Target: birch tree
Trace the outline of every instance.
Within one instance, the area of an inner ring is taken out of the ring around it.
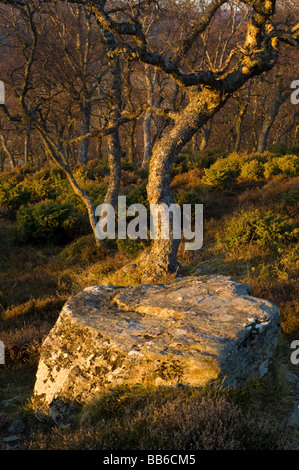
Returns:
[[[116,12],[110,13],[111,2],[106,1],[98,2],[88,1],[99,23],[116,35],[126,38],[115,52],[129,60],[135,60],[154,67],[166,74],[181,88],[186,92],[188,99],[185,108],[176,113],[172,113],[173,125],[167,134],[163,135],[154,145],[149,167],[148,198],[151,204],[165,204],[169,206],[174,202],[170,187],[170,172],[176,157],[197,131],[205,125],[247,81],[254,77],[272,70],[278,60],[282,43],[299,48],[299,24],[276,25],[275,20],[275,10],[278,2],[274,0],[244,0],[236,4],[237,16],[241,18],[244,11],[247,19],[242,32],[234,40],[234,46],[218,64],[204,59],[201,67],[190,70],[186,58],[190,54],[203,58],[201,35],[216,21],[218,15],[229,15],[228,0],[215,0],[204,3],[204,9],[193,11],[193,18],[188,27],[183,23],[174,51],[173,42],[169,51],[154,46],[149,33],[145,35],[140,19],[142,15],[142,8],[158,8],[161,2],[145,2],[144,7],[141,2],[136,3],[120,2],[121,7],[131,7],[125,14],[121,8]],[[151,279],[178,270],[177,253],[180,241],[171,237],[167,240],[159,239],[154,241],[150,253],[144,260],[143,272]],[[166,4],[175,6],[171,1]]]

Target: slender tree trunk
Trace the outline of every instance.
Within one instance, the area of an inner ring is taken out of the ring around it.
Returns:
[[[111,205],[115,208],[118,201],[121,177],[121,147],[119,134],[118,123],[122,108],[122,82],[120,60],[118,56],[112,54],[116,46],[114,35],[107,30],[103,30],[103,37],[105,42],[111,76],[112,76],[110,92],[110,103],[111,109],[109,122],[109,126],[116,126],[116,131],[112,134],[107,136],[108,152],[108,158],[110,170],[110,177],[107,191],[104,202]]]
[[[55,148],[55,144],[51,140],[44,130],[37,124],[35,126],[37,131],[39,134],[45,150],[45,153],[49,155],[50,159],[62,170],[63,170],[69,181],[73,190],[82,200],[86,207],[89,219],[90,225],[92,229],[95,239],[97,246],[101,246],[101,242],[98,238],[96,234],[96,226],[97,222],[95,214],[95,208],[94,204],[92,200],[84,190],[80,187],[75,178],[68,163],[65,158],[62,152],[59,148]]]
[[[198,141],[198,132],[196,132],[193,137],[192,142],[192,149],[193,153],[197,152],[199,150]]]
[[[276,140],[276,142],[281,142],[282,138],[292,132],[295,127],[296,130],[296,124],[298,120],[299,116],[299,111],[296,111],[292,117],[286,125],[281,131],[278,136]]]
[[[234,131],[235,139],[233,152],[238,152],[240,148],[241,144],[242,136],[242,123],[248,106],[248,102],[244,101],[243,101],[239,103],[239,107],[238,112],[235,118],[234,125]]]
[[[107,138],[108,146],[108,159],[110,171],[110,175],[108,188],[106,193],[104,202],[111,205],[115,208],[117,204],[120,186],[121,178],[121,159],[120,157],[121,153],[121,149],[118,129],[117,131]]]
[[[89,104],[85,102],[82,107],[82,110],[81,131],[83,135],[88,133],[90,128],[91,108],[90,102]],[[88,160],[89,139],[86,139],[81,142],[79,157],[79,161],[81,165],[86,165]]]
[[[279,84],[276,91],[274,98],[266,115],[263,122],[258,141],[257,151],[260,153],[266,152],[268,137],[271,129],[278,114],[279,110],[281,106],[285,101],[289,95],[288,93],[283,93],[283,90],[281,84]]]
[[[298,136],[299,130],[299,126],[298,124],[295,128],[294,136],[292,140],[292,145],[294,145],[298,144]]]
[[[145,113],[143,124],[144,149],[142,165],[143,169],[145,167],[152,154],[152,146],[151,131],[152,113]]]
[[[206,148],[208,144],[210,138],[212,127],[212,117],[211,120],[204,125],[202,129],[202,137],[199,149],[200,151],[204,151]]]
[[[97,138],[96,147],[97,158],[101,159],[103,158],[102,147],[102,137],[100,136]]]
[[[129,162],[134,163],[135,159],[135,136],[136,124],[136,120],[133,121],[133,122],[129,124],[129,128],[127,140],[128,143],[127,148],[127,157]]]
[[[16,167],[16,163],[14,157],[12,153],[8,147],[6,138],[4,134],[2,133],[0,133],[0,138],[4,152],[8,158],[12,169],[13,169]]]
[[[142,167],[145,167],[152,154],[152,138],[151,134],[152,114],[151,112],[146,112],[144,117],[143,126],[144,148],[144,152],[142,164]],[[151,68],[147,64],[145,67],[145,79],[147,87],[147,101],[149,106],[154,106],[154,84],[156,77],[156,70],[154,70],[154,74],[152,75]]]
[[[27,163],[29,162],[30,148],[30,140],[31,128],[31,124],[29,123],[27,127],[25,136],[24,145],[24,159],[25,163]]]
[[[3,151],[0,151],[0,156],[1,172],[3,172],[4,170],[5,155]]]

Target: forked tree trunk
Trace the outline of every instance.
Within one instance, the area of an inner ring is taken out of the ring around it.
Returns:
[[[229,97],[223,97],[217,92],[206,89],[197,94],[190,96],[190,103],[179,116],[169,133],[163,137],[155,144],[149,166],[149,177],[147,189],[149,204],[165,204],[169,207],[173,202],[173,196],[170,187],[170,181],[171,169],[176,157],[182,149],[192,138],[196,131],[202,127],[224,104]],[[173,273],[177,271],[179,267],[177,259],[177,255],[180,241],[173,238],[173,221],[170,217],[170,225],[169,229],[170,237],[166,240],[161,239],[161,233],[153,242],[152,248],[149,255],[145,255],[141,262],[143,266],[143,276],[144,278],[153,280],[169,273]]]

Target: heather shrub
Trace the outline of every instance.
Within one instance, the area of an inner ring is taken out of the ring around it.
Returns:
[[[257,416],[254,412],[245,412],[236,404],[223,397],[200,396],[200,393],[195,391],[189,396],[184,391],[180,392],[158,390],[151,393],[145,391],[123,394],[112,391],[107,398],[103,397],[99,404],[95,403],[88,404],[89,410],[84,409],[80,424],[77,428],[69,429],[54,428],[52,433],[34,432],[30,437],[25,445],[26,449],[54,449],[125,450],[182,450],[186,451],[203,450],[273,450],[292,448],[292,440],[286,427],[276,418],[265,414]]]

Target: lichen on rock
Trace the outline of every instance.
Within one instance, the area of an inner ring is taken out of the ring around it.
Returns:
[[[251,297],[251,287],[229,277],[212,275],[179,278],[164,284],[141,285],[133,287],[117,287],[99,286],[89,287],[69,299],[64,306],[56,323],[43,343],[35,384],[33,401],[40,407],[51,409],[51,405],[59,399],[63,402],[82,403],[118,385],[170,386],[185,385],[200,387],[219,380],[229,387],[241,384],[250,376],[266,374],[275,349],[280,331],[280,310],[273,304],[265,300]]]

